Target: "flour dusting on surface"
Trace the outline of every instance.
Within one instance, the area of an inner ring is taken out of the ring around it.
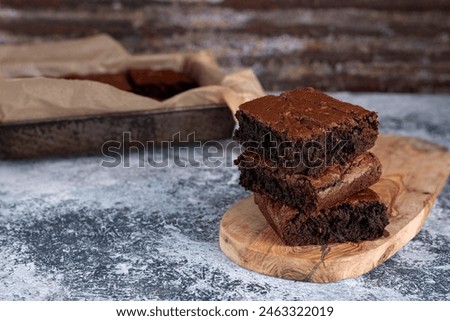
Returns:
[[[421,232],[392,258],[361,277],[330,284],[315,284],[286,280],[262,275],[237,266],[221,252],[217,241],[221,216],[233,204],[250,194],[238,185],[239,173],[235,166],[214,168],[200,167],[139,168],[135,166],[109,169],[100,167],[102,157],[74,157],[70,158],[17,161],[0,161],[0,299],[5,300],[448,300],[450,284],[450,182],[446,184]],[[395,96],[395,108],[385,105],[391,102],[392,95],[341,94],[346,99],[380,111],[381,131],[412,134],[450,147],[450,134],[445,116],[449,114],[441,100],[424,95],[414,99],[404,99],[403,95]],[[422,104],[428,101],[429,108],[425,110]]]

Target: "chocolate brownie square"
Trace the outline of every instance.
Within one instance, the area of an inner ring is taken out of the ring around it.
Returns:
[[[287,205],[300,208],[307,213],[317,211],[331,206],[362,190],[366,189],[378,181],[381,176],[381,163],[374,154],[367,152],[359,156],[343,165],[336,164],[326,169],[319,178],[290,172],[286,168],[263,157],[258,154],[247,150],[239,156],[236,162],[241,172],[240,183],[243,187],[252,191],[268,194],[274,199]]]
[[[381,201],[379,197],[374,191],[367,189],[351,196],[345,200],[331,207],[315,212],[306,213],[301,209],[288,206],[279,201],[273,200],[270,196],[260,193],[255,193],[254,198],[256,203],[268,222],[281,239],[287,244],[292,246],[311,245],[317,245],[333,243],[354,242],[377,239],[388,233],[384,230],[388,223],[388,216],[387,207]]]
[[[285,92],[278,96],[268,95],[242,104],[236,114],[240,127],[235,131],[234,138],[246,147],[251,146],[257,148],[262,155],[275,162],[283,162],[286,167],[290,167],[297,172],[317,177],[329,166],[336,162],[342,165],[349,160],[373,147],[378,135],[378,121],[376,113],[359,106],[337,100],[312,88],[306,88]]]
[[[194,80],[184,73],[166,69],[161,70],[145,69],[130,69],[128,72],[130,82],[133,88],[133,91],[137,94],[160,100],[168,99],[169,98],[184,91],[197,87],[199,86]]]

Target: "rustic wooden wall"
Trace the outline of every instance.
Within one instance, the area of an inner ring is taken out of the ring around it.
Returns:
[[[118,39],[132,52],[167,52],[187,50],[211,49],[225,68],[231,70],[243,67],[253,67],[267,90],[277,90],[309,85],[328,90],[430,92],[450,92],[450,0],[346,0],[286,1],[264,0],[191,0],[187,1],[173,0],[148,1],[132,0],[93,0],[89,1],[67,0],[0,0],[0,43],[18,43],[92,35],[101,32],[109,33]]]

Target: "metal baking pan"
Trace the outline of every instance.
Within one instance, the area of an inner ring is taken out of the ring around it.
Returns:
[[[229,108],[225,105],[209,105],[204,106],[173,108],[121,113],[115,113],[34,121],[13,122],[0,124],[0,159],[19,159],[52,156],[85,155],[100,154],[104,144],[109,141],[123,141],[124,133],[129,133],[130,140],[140,142],[145,145],[148,140],[157,143],[164,141],[172,141],[174,136],[178,134],[181,139],[188,138],[203,141],[223,139],[231,137],[235,124]]]

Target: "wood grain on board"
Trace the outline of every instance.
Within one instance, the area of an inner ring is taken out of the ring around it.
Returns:
[[[285,246],[267,223],[254,202],[251,196],[237,203],[224,214],[220,228],[220,246],[224,253],[237,264],[260,273],[283,278],[315,282],[332,282],[359,276],[371,270],[388,259],[407,243],[419,232],[430,212],[436,198],[445,183],[450,171],[450,153],[442,147],[416,138],[387,135],[381,135],[372,151],[379,157],[383,167],[383,175],[380,181],[371,188],[377,192],[388,206],[391,212],[387,229],[389,235],[378,240],[355,243],[332,244],[321,246]]]

